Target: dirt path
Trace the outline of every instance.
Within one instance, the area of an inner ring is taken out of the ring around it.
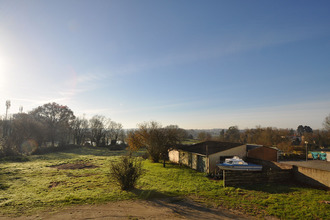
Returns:
[[[63,220],[80,219],[129,219],[133,220],[148,219],[158,220],[173,219],[194,219],[198,220],[207,219],[253,219],[236,213],[233,213],[227,210],[210,208],[207,208],[197,203],[190,200],[158,199],[159,200],[143,201],[122,201],[98,205],[88,205],[76,206],[68,208],[52,213],[43,212],[38,215],[20,217],[16,218],[0,217],[0,220],[9,219],[15,219],[19,220],[28,219],[59,219]]]

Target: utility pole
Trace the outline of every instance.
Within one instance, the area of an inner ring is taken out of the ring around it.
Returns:
[[[3,129],[2,134],[3,138],[7,136],[8,134],[8,123],[9,125],[8,118],[8,111],[11,105],[11,104],[10,100],[7,100],[6,103],[6,112],[5,119],[3,123]]]
[[[308,161],[308,143],[309,142],[305,141],[306,149],[306,161]]]
[[[5,120],[9,119],[7,118],[8,114],[8,111],[11,105],[11,104],[10,100],[7,100],[6,103],[6,115]]]

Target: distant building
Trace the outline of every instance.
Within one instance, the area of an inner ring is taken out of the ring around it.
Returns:
[[[209,173],[214,171],[217,167],[216,164],[223,162],[226,158],[230,158],[234,156],[238,156],[242,158],[246,158],[246,145],[237,143],[210,141],[205,142],[199,143],[191,145],[183,145],[179,146],[175,149],[169,151],[169,160],[173,162],[185,165],[201,172],[205,172]]]
[[[274,147],[270,147],[259,145],[247,145],[247,157],[255,159],[265,160],[269,161],[273,161],[277,162],[278,160],[278,154],[279,150],[278,149]]]
[[[246,144],[225,142],[211,141],[203,142],[191,145],[181,145],[176,148],[169,151],[169,160],[172,162],[184,165],[196,170],[202,172],[210,173],[217,169],[217,164],[224,162],[226,158],[231,158],[237,156],[244,159],[247,157],[263,160],[276,161],[278,160],[278,148],[268,147],[262,145]]]

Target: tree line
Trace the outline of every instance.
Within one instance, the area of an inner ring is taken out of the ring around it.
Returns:
[[[154,121],[138,124],[138,128],[127,132],[124,131],[121,123],[118,123],[102,115],[95,115],[89,120],[83,117],[76,117],[73,112],[69,107],[55,103],[48,103],[38,107],[27,113],[23,113],[22,108],[20,108],[20,112],[8,118],[8,110],[10,107],[10,101],[6,101],[6,114],[5,118],[0,120],[0,156],[20,154],[30,154],[42,147],[48,146],[52,147],[65,146],[69,144],[82,145],[87,142],[96,146],[104,146],[115,144],[119,141],[126,142],[129,146],[131,150],[137,150],[144,147],[147,151],[151,160],[155,162],[161,160],[165,161],[168,156],[168,149],[182,143],[186,139],[192,138],[191,134],[176,125],[171,125],[164,127],[159,123]],[[311,149],[323,146],[330,146],[330,115],[324,119],[324,129],[320,130],[314,130],[308,126],[298,125],[297,130],[289,129],[280,129],[272,127],[267,127],[263,128],[259,126],[251,129],[239,130],[237,126],[232,126],[227,129],[222,129],[217,137],[209,133],[204,131],[200,132],[197,137],[198,141],[215,140],[219,141],[256,144],[268,146],[274,146],[283,151],[288,152],[293,150],[294,146],[301,146],[307,143]]]
[[[310,149],[314,149],[322,147],[326,147],[330,146],[330,115],[325,118],[323,125],[325,127],[322,129],[313,130],[310,126],[299,125],[296,130],[290,129],[280,129],[273,127],[264,127],[258,126],[255,128],[247,129],[243,130],[239,130],[237,126],[232,126],[227,129],[222,129],[218,136],[213,136],[207,132],[200,132],[197,137],[201,141],[209,140],[213,140],[229,142],[234,142],[246,144],[258,144],[268,146],[273,146],[278,148],[283,151],[288,152],[292,151],[296,147],[308,145]]]
[[[83,117],[76,117],[73,112],[69,107],[55,103],[48,103],[38,107],[27,113],[20,112],[8,117],[8,110],[10,107],[10,101],[6,101],[6,114],[5,118],[0,120],[0,156],[23,154],[30,154],[42,147],[54,147],[65,146],[71,144],[81,145],[87,142],[87,141],[98,146],[104,146],[117,143],[117,141],[125,141],[125,133],[122,124],[111,120],[111,119],[101,115],[95,115],[89,120]]]

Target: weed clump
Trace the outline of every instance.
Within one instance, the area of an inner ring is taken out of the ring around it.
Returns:
[[[121,157],[120,157],[119,161],[112,161],[110,164],[110,177],[112,177],[117,183],[121,188],[123,190],[129,190],[134,189],[135,186],[138,179],[144,172],[142,168],[142,165],[140,160],[131,156],[123,156]]]

